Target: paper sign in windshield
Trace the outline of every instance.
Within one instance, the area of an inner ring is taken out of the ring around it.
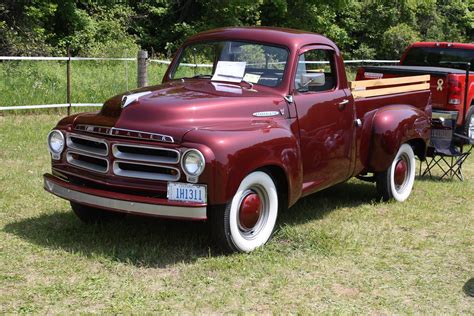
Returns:
[[[244,75],[246,64],[245,62],[218,61],[214,75],[211,80],[216,81],[238,82],[239,84],[242,80]]]
[[[261,75],[256,74],[246,73],[243,79],[243,80],[254,84],[258,83],[259,79],[260,79]]]

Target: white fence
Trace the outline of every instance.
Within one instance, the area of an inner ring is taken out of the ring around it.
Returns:
[[[65,61],[69,63],[72,61],[137,61],[137,58],[103,58],[81,57],[31,57],[9,56],[0,56],[0,61]],[[68,112],[71,107],[97,107],[102,105],[102,103],[65,103],[63,104],[51,104],[33,105],[11,106],[0,106],[0,111],[17,110],[37,109],[60,108],[68,108]],[[349,60],[343,62],[346,64],[393,64],[398,63],[398,60],[367,60],[364,59],[360,60]],[[151,63],[170,64],[171,60],[148,59],[147,61]],[[185,64],[192,67],[203,67],[208,65],[198,64]]]

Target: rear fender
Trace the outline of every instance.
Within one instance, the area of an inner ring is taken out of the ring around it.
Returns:
[[[372,123],[372,134],[369,153],[368,157],[367,170],[373,172],[380,172],[386,170],[392,162],[398,150],[402,144],[415,140],[422,140],[424,144],[424,151],[426,151],[426,146],[430,136],[430,119],[425,112],[410,105],[394,105],[381,108],[375,112]]]

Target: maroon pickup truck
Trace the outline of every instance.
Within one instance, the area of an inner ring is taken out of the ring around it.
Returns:
[[[44,189],[71,202],[72,209],[83,222],[98,222],[129,213],[180,219],[207,220],[217,243],[229,251],[249,252],[267,242],[275,228],[277,215],[305,196],[357,176],[374,181],[382,198],[403,201],[410,195],[415,178],[415,155],[424,158],[430,131],[431,104],[428,83],[415,85],[413,89],[399,80],[385,89],[367,89],[347,80],[340,52],[332,41],[320,35],[288,29],[260,28],[224,28],[199,34],[188,39],[178,51],[160,85],[143,88],[113,97],[105,102],[100,111],[69,116],[61,120],[47,137],[52,160],[52,172],[44,175]]]
[[[474,72],[474,44],[470,43],[424,42],[418,42],[409,46],[401,58],[399,66],[378,66],[366,67],[359,69],[356,80],[380,78],[390,78],[403,76],[427,74],[431,74],[431,84],[433,115],[433,119],[453,119],[457,121],[457,132],[466,136],[472,144],[474,140]]]

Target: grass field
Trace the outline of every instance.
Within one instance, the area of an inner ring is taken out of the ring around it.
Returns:
[[[180,222],[147,218],[129,217],[122,222],[102,226],[84,226],[72,214],[67,203],[46,193],[42,188],[42,174],[50,169],[45,143],[45,135],[60,117],[56,115],[12,116],[0,117],[0,278],[0,313],[101,313],[208,312],[253,313],[290,312],[294,313],[447,314],[474,314],[474,298],[466,295],[462,288],[474,275],[474,158],[470,157],[465,166],[466,182],[417,179],[412,197],[405,203],[380,203],[375,200],[375,189],[373,185],[353,180],[305,198],[280,217],[277,232],[267,246],[251,254],[221,255],[213,250],[205,223]]]
[[[0,106],[48,104],[66,103],[66,62],[60,61],[5,61],[0,63],[0,92]],[[81,61],[71,61],[71,103],[101,103],[110,97],[117,94],[137,87],[137,75],[136,62],[130,61]],[[149,63],[148,70],[148,81],[150,85],[160,83],[168,65]]]

